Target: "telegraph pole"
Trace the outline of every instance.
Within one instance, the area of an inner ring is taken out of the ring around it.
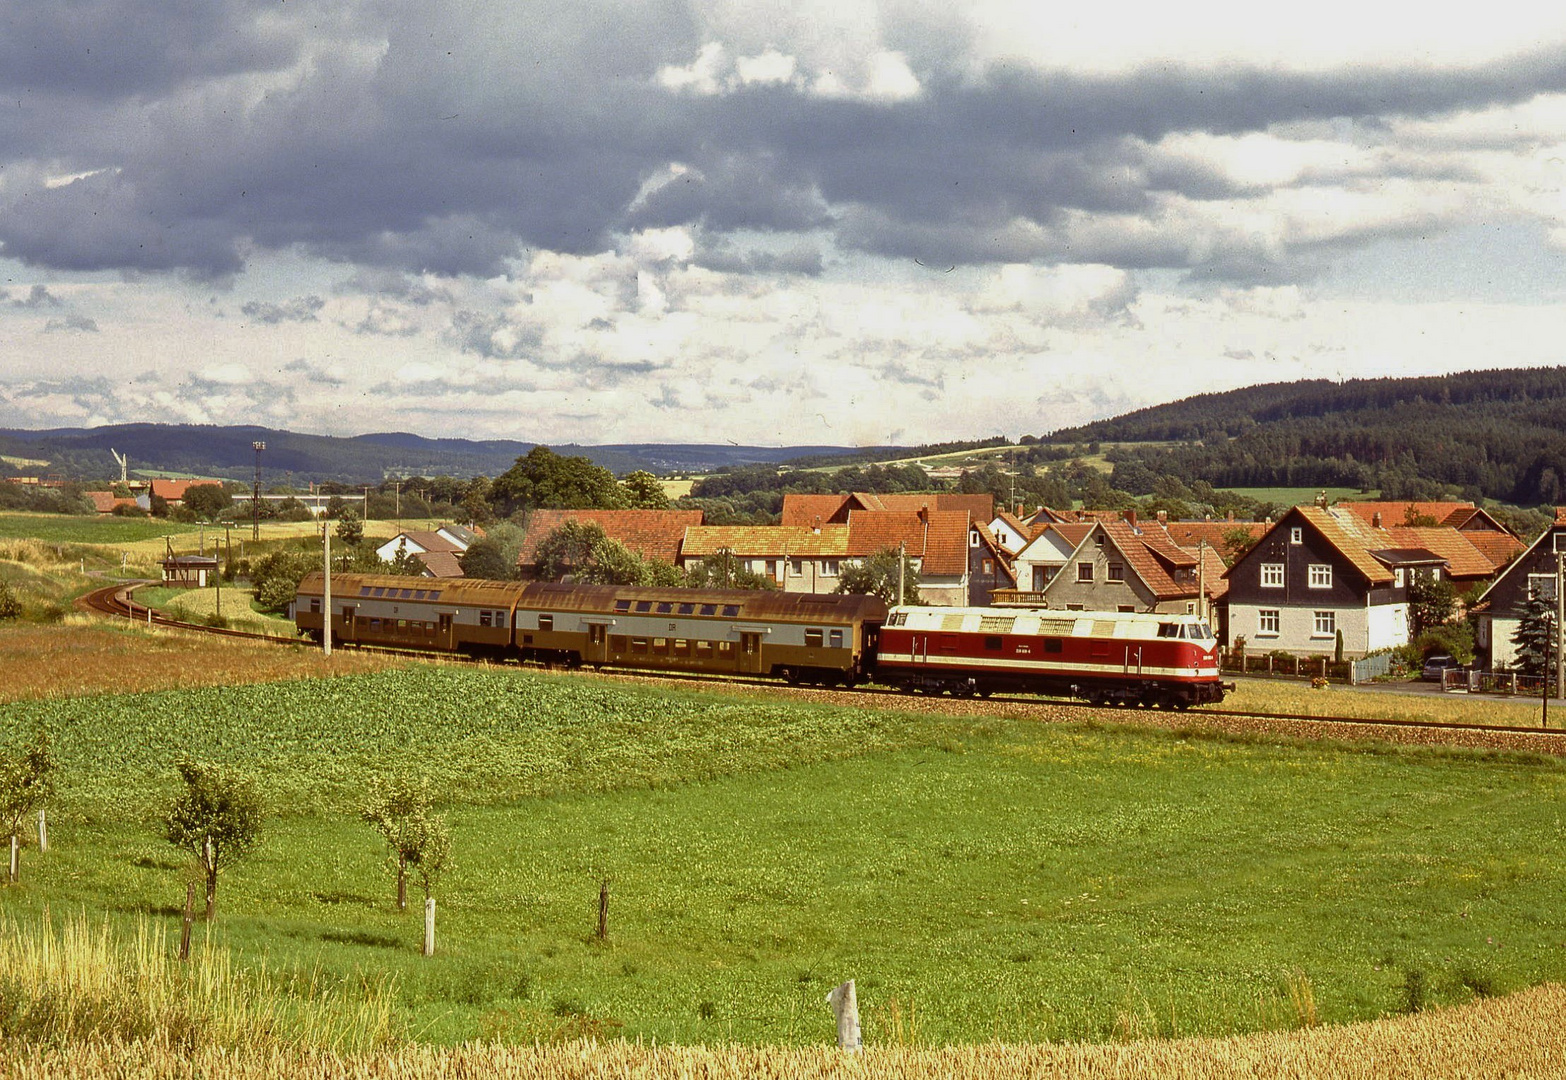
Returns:
[[[1566,592],[1562,589],[1566,581],[1566,552],[1557,551],[1556,556],[1556,568],[1555,587],[1556,609],[1555,625],[1556,629],[1555,655],[1557,684],[1556,693],[1557,698],[1566,698],[1566,655],[1566,632],[1562,632],[1562,628],[1566,626]],[[1546,681],[1548,684],[1548,672],[1546,672]]]
[[[322,528],[323,542],[323,656],[330,658],[332,650],[332,607],[331,586],[330,523],[323,522]]]
[[[906,557],[906,547],[904,542],[900,542],[898,548],[898,606],[905,604],[905,579]]]
[[[266,449],[265,441],[253,441],[253,448],[256,454],[256,460],[253,489],[253,540],[259,540],[259,497],[261,460],[260,453]]]

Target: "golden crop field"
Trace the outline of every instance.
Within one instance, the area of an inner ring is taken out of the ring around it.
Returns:
[[[1071,1080],[1247,1077],[1256,1080],[1437,1080],[1474,1077],[1545,1078],[1566,1075],[1566,987],[1547,985],[1506,997],[1443,1010],[1334,1028],[1316,1028],[1221,1039],[1145,1040],[1113,1045],[988,1045],[934,1049],[872,1047],[853,1057],[829,1048],[685,1047],[588,1041],[550,1046],[468,1046],[456,1049],[413,1047],[382,1053],[348,1054],[280,1049],[230,1050],[203,1047],[189,1053],[155,1041],[7,1047],[0,1057],[0,1076],[12,1080],[124,1080],[213,1077],[253,1080],[306,1076],[327,1080],[450,1080],[479,1077],[555,1080],[655,1080],[659,1078],[839,1080],[850,1078],[986,1080],[1037,1077]]]
[[[339,650],[328,661],[317,649],[284,647],[218,636],[131,626],[93,616],[73,615],[60,625],[19,624],[0,626],[0,702],[45,698],[169,689],[198,685],[228,685],[376,671],[409,663],[398,658]]]

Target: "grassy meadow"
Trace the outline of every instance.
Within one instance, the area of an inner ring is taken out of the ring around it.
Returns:
[[[600,1035],[681,1043],[824,1044],[833,1026],[822,996],[839,980],[857,978],[867,1043],[929,1045],[1218,1035],[1352,1021],[1479,998],[1566,977],[1566,925],[1559,911],[1566,856],[1559,853],[1566,765],[1530,756],[1326,744],[817,705],[745,692],[654,690],[587,676],[423,664],[338,678],[13,702],[0,708],[0,740],[13,744],[46,727],[60,762],[60,791],[50,810],[50,852],[26,851],[22,885],[0,890],[0,916],[36,929],[49,912],[79,912],[129,938],[149,925],[174,938],[189,865],[156,835],[156,814],[176,790],[172,762],[183,753],[240,764],[258,775],[273,811],[262,849],[224,875],[213,941],[245,965],[301,973],[318,986],[396,985],[391,1021],[405,1037],[442,1044],[489,1037],[526,1043]],[[419,957],[420,916],[395,912],[379,839],[354,816],[370,775],[428,775],[454,833],[454,865],[439,887],[438,955]],[[594,936],[599,885],[611,887],[608,941]]]

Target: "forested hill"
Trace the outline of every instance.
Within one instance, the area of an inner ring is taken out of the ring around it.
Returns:
[[[1387,498],[1427,498],[1450,490],[1525,505],[1566,503],[1566,367],[1463,372],[1450,376],[1266,384],[1225,393],[1201,395],[1052,434],[1044,443],[1161,442],[1175,445],[1115,448],[1116,486],[1134,492],[1151,484],[1150,474],[1169,473],[1187,482],[1205,480],[1217,487],[1350,486],[1381,489]]]

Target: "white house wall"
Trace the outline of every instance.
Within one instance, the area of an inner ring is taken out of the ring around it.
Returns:
[[[1315,609],[1310,608],[1266,606],[1265,610],[1277,610],[1279,614],[1279,634],[1263,636],[1258,630],[1261,605],[1231,604],[1229,608],[1229,641],[1243,635],[1248,653],[1257,653],[1280,650],[1299,655],[1333,655],[1336,647],[1336,635],[1315,635]],[[1407,605],[1400,605],[1334,609],[1337,630],[1342,631],[1345,655],[1357,657],[1373,651],[1407,643]],[[1400,624],[1402,628],[1400,640],[1397,629]]]

